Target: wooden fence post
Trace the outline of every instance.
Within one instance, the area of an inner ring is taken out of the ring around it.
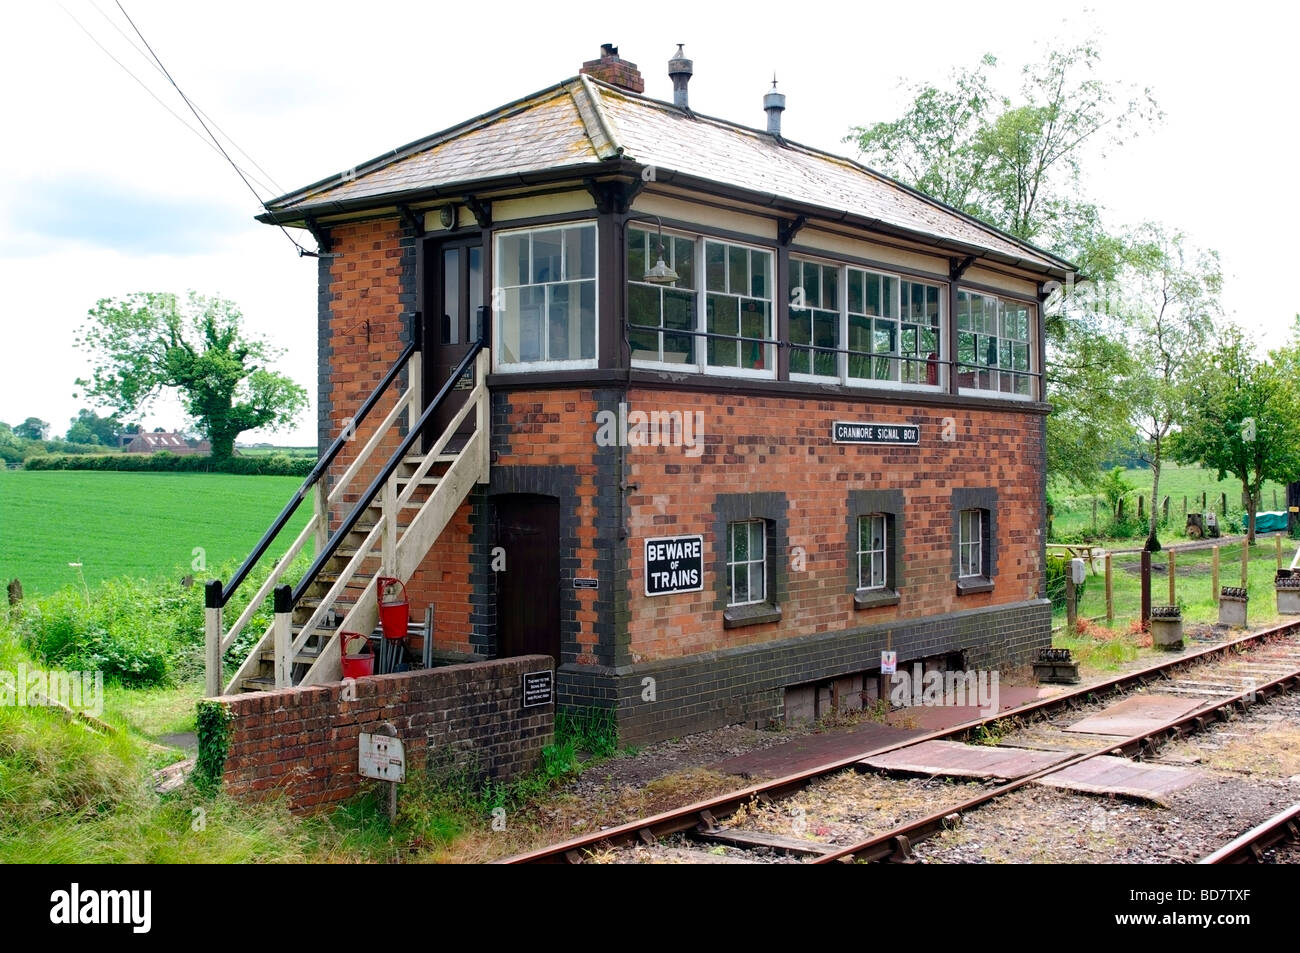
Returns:
[[[1241,558],[1241,580],[1240,584],[1242,588],[1248,588],[1249,547],[1244,537],[1241,544],[1242,557]]]
[[[1282,553],[1282,545],[1281,534],[1275,536],[1276,569],[1281,570],[1283,558]]]
[[[1175,567],[1176,559],[1176,552],[1169,548],[1168,553],[1169,560],[1168,565],[1168,605],[1176,605],[1176,571]]]
[[[1162,502],[1162,518],[1165,523],[1168,522],[1170,514],[1170,497],[1167,495]]]
[[[1226,518],[1227,509],[1226,492],[1220,494],[1220,515]]]
[[[1184,494],[1182,501],[1182,515],[1185,519],[1188,511],[1188,497]]]
[[[1113,590],[1112,565],[1112,556],[1108,551],[1104,558],[1105,590],[1106,618],[1108,626],[1113,623],[1114,615]]]
[[[1140,571],[1141,575],[1141,622],[1144,628],[1149,625],[1151,606],[1151,553],[1144,549],[1141,553]]]
[[[1071,637],[1076,636],[1077,608],[1077,590],[1074,582],[1071,561],[1067,559],[1065,564],[1066,568],[1066,598],[1067,620],[1067,634]]]

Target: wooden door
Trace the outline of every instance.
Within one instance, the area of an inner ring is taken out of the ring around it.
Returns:
[[[555,498],[530,495],[507,495],[493,498],[496,515],[497,544],[504,549],[505,569],[495,574],[497,594],[498,656],[503,657],[531,654],[548,654],[560,664],[560,576],[559,505]]]

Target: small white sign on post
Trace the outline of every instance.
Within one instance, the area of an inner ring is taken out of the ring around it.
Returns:
[[[404,748],[399,738],[382,734],[362,732],[359,738],[359,773],[364,777],[397,783],[404,783],[406,766]]]
[[[896,651],[881,651],[881,673],[884,675],[892,675],[896,673],[896,669],[897,655]]]
[[[1071,576],[1075,585],[1079,585],[1084,583],[1086,576],[1085,563],[1083,559],[1079,558],[1073,558],[1070,562]]]

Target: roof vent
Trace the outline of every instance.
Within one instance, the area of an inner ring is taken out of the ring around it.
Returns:
[[[612,44],[602,44],[600,58],[583,63],[579,73],[587,74],[600,81],[636,93],[644,93],[644,81],[635,64],[618,57],[618,48]]]
[[[777,82],[775,74],[772,83],[772,89],[764,97],[764,108],[767,114],[767,132],[776,137],[781,137],[781,117],[785,108],[786,96],[776,91]]]
[[[687,87],[693,73],[693,61],[685,57],[683,48],[684,44],[679,43],[676,53],[668,62],[668,74],[673,84],[674,96],[674,105],[680,109],[689,110]]]

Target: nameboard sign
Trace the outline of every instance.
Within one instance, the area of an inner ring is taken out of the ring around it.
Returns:
[[[522,674],[523,708],[550,705],[553,699],[553,670],[548,670]]]
[[[650,538],[645,539],[645,595],[650,596],[700,591],[703,587],[703,535]]]
[[[917,445],[919,441],[919,425],[887,424],[868,422],[834,421],[832,427],[832,439],[834,443],[845,444],[874,444]]]

